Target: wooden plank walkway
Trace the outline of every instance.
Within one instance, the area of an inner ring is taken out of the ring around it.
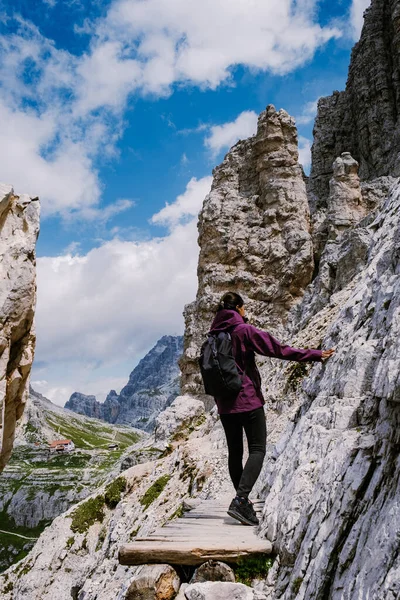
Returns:
[[[271,554],[273,545],[267,540],[256,537],[256,527],[245,526],[227,515],[226,511],[232,498],[223,498],[219,500],[211,500],[205,501],[182,517],[171,521],[148,536],[135,538],[132,543],[121,546],[119,552],[119,562],[124,565],[154,564],[161,563],[187,565],[199,565],[209,560],[219,560],[234,563],[244,557],[257,554]],[[263,502],[254,502],[256,513],[261,514]]]

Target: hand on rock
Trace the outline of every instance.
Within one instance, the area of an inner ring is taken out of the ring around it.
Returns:
[[[335,349],[331,348],[332,349],[324,350],[322,352],[322,361],[324,362],[331,356],[332,356],[335,351]]]

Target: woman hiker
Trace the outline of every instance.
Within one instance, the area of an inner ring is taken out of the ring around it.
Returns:
[[[226,435],[229,456],[228,461],[229,473],[237,494],[229,506],[228,514],[246,525],[258,525],[258,520],[249,496],[261,471],[266,450],[266,424],[263,406],[265,402],[261,390],[261,378],[255,362],[255,354],[300,362],[312,361],[321,362],[333,355],[334,350],[298,349],[282,344],[270,334],[247,323],[243,299],[239,294],[230,292],[222,297],[209,334],[213,335],[223,332],[229,332],[231,337],[233,356],[239,373],[242,377],[242,386],[235,400],[215,397],[219,415]],[[243,457],[243,429],[246,435],[249,451],[249,456],[244,468],[242,463]]]

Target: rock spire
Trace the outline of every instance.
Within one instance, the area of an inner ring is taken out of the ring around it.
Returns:
[[[0,448],[0,473],[4,468],[12,452],[17,420],[21,417],[28,395],[28,381],[34,354],[35,342],[34,325],[34,313],[36,297],[36,272],[35,247],[39,229],[39,202],[37,198],[33,199],[26,195],[16,195],[11,186],[0,184],[0,405],[1,409]]]
[[[298,161],[298,140],[294,119],[283,110],[278,111],[271,104],[259,117],[257,135],[235,145],[226,156],[221,165],[215,169],[211,192],[206,198],[198,220],[200,253],[198,269],[198,289],[196,301],[187,307],[185,313],[186,326],[183,358],[181,362],[182,376],[182,392],[197,393],[200,389],[196,360],[203,337],[208,329],[219,299],[224,292],[237,291],[244,297],[251,320],[256,326],[269,327],[277,331],[284,325],[289,310],[301,297],[312,276],[313,264],[308,205],[303,173]]]

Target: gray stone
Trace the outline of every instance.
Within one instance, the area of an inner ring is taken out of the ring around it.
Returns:
[[[178,595],[176,596],[175,600],[186,600],[185,594],[184,593],[189,584],[187,583],[182,583],[179,589]]]
[[[278,555],[265,578],[255,582],[256,590],[228,582],[195,583],[184,588],[185,598],[235,598],[266,598],[270,600],[352,599],[397,600],[400,596],[400,579],[398,551],[400,475],[400,182],[398,178],[399,52],[399,1],[373,0],[360,42],[354,50],[347,91],[319,101],[310,185],[314,232],[325,225],[326,237],[319,250],[312,282],[308,283],[313,262],[301,172],[297,162],[294,126],[288,114],[270,109],[261,115],[258,135],[233,147],[215,173],[214,184],[200,217],[199,291],[196,301],[186,312],[185,355],[182,364],[185,390],[200,391],[196,361],[199,344],[212,316],[212,307],[223,291],[240,287],[256,325],[275,329],[294,347],[336,347],[336,352],[326,363],[307,365],[269,359],[261,364],[268,425],[267,460],[253,493],[265,499],[258,535],[272,541]],[[129,489],[115,509],[106,511],[103,523],[92,524],[86,533],[75,536],[71,547],[70,513],[60,516],[47,528],[23,562],[0,577],[1,589],[13,584],[13,600],[52,598],[69,599],[71,587],[82,580],[78,600],[123,600],[133,572],[117,562],[118,548],[136,536],[145,538],[179,512],[186,497],[197,493],[196,480],[204,483],[200,497],[214,499],[232,490],[227,473],[226,448],[220,422],[211,413],[203,425],[192,420],[197,406],[185,395],[160,422],[160,434],[165,444],[179,434],[163,458],[132,467],[125,473]],[[142,502],[144,495],[167,474],[166,486],[145,510]],[[360,165],[358,183],[353,160],[341,154],[348,151]],[[295,253],[293,240],[305,240]],[[347,222],[340,222],[340,202]],[[335,175],[331,165],[339,158]]]
[[[240,583],[220,582],[206,582],[204,583],[200,583],[190,584],[185,590],[185,596],[187,600],[254,600],[254,593],[253,589]]]
[[[202,424],[205,420],[204,404],[200,401],[188,395],[178,396],[168,408],[158,415],[156,419],[155,436],[156,442],[166,442],[173,438],[177,441],[187,438],[190,432],[189,429],[193,429]]]

